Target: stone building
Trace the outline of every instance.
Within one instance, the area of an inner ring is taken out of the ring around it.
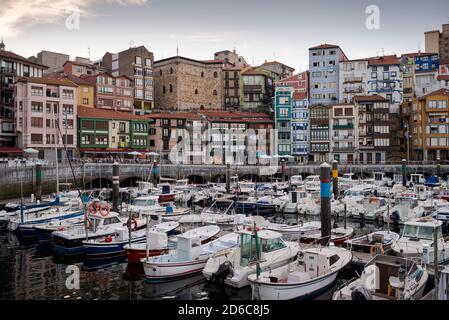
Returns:
[[[49,68],[43,72],[46,73],[50,73],[59,71],[63,70],[63,66],[66,61],[70,60],[70,56],[66,54],[59,53],[47,51],[43,50],[37,54],[37,63],[44,65],[48,67]]]
[[[223,84],[223,63],[221,60],[203,61],[196,60],[179,56],[176,56],[154,62],[155,92],[155,108],[159,110],[187,110],[210,109],[221,109],[224,103]]]

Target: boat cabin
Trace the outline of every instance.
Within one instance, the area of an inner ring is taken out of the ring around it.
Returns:
[[[380,182],[384,182],[386,180],[385,175],[385,173],[383,172],[375,172],[373,175],[374,181],[378,183]]]
[[[423,184],[425,183],[425,179],[423,175],[421,174],[411,174],[410,176],[410,180],[412,184]]]
[[[291,176],[290,180],[290,184],[293,186],[298,186],[302,184],[303,182],[302,176],[300,175],[294,175],[296,176]]]
[[[258,261],[265,261],[265,255],[275,251],[283,249],[287,247],[285,243],[282,238],[282,234],[269,230],[265,230],[257,231],[257,236],[252,230],[250,226],[249,228],[239,231],[240,251],[241,255],[240,260],[240,264],[243,266],[247,266]]]
[[[310,279],[318,277],[327,273],[330,268],[336,263],[340,260],[340,255],[333,253],[329,250],[321,250],[318,248],[310,248],[305,250],[299,255],[298,260],[298,266],[303,267],[305,272],[299,272],[297,271],[289,275],[288,282],[299,282]]]
[[[403,180],[403,178],[402,174],[394,174],[393,176],[393,180],[394,184],[402,184]]]
[[[189,180],[187,179],[179,179],[181,180],[177,180],[175,184],[175,188],[187,188],[188,186]]]
[[[141,196],[143,197],[139,197],[133,200],[132,205],[138,207],[143,207],[141,208],[149,207],[158,206],[158,196]]]
[[[425,218],[421,218],[405,223],[403,232],[401,237],[404,237],[419,240],[428,240],[432,241],[434,238],[434,230],[437,229],[437,235],[438,239],[442,238],[442,231],[441,227],[443,222],[437,220]]]
[[[104,217],[99,215],[92,215],[89,217],[90,221],[88,230],[95,233],[99,228],[104,226],[104,227],[116,224],[117,226],[123,225],[122,221],[119,218],[119,217],[118,213],[114,213],[112,211],[109,215]]]
[[[154,185],[152,183],[144,181],[137,181],[138,191],[144,193],[150,193],[153,188]]]

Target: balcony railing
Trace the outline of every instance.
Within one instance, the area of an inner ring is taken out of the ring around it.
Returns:
[[[332,140],[335,141],[353,141],[355,140],[354,136],[332,136]]]
[[[354,129],[354,124],[346,124],[344,125],[333,125],[333,129],[336,130],[352,129]]]
[[[361,77],[346,77],[345,79],[344,77],[344,82],[347,83],[362,82],[363,80],[363,78]]]
[[[359,150],[372,150],[376,147],[374,145],[359,145]]]
[[[357,87],[359,88],[346,88],[344,89],[344,93],[361,93],[363,92],[362,87]]]
[[[331,150],[334,152],[355,152],[355,147],[335,147]]]

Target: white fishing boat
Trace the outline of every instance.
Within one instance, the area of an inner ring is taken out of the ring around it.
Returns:
[[[369,196],[364,198],[361,202],[351,202],[347,203],[347,208],[348,216],[352,216],[355,219],[361,219],[362,217],[366,220],[374,220],[378,217],[383,217],[386,213],[388,209],[388,204],[387,199],[373,196]]]
[[[317,247],[305,249],[299,252],[297,260],[287,265],[276,268],[271,268],[267,271],[263,272],[259,275],[255,274],[249,275],[248,278],[252,289],[253,299],[260,300],[284,300],[313,298],[332,286],[335,282],[339,271],[349,264],[352,258],[352,253],[345,248],[332,247]]]
[[[148,231],[144,229],[134,230],[130,232],[128,228],[120,227],[115,229],[115,234],[100,238],[91,239],[83,241],[83,244],[86,257],[91,258],[103,258],[122,254],[123,256],[126,252],[124,246],[131,243],[131,244],[145,241],[146,237]],[[166,222],[153,226],[150,230],[155,232],[164,233],[168,236],[174,233],[174,230],[179,227],[179,223],[175,222]]]
[[[388,212],[384,212],[383,217],[384,221],[386,221],[390,218],[393,221],[398,220],[398,222],[402,224],[410,220],[422,217],[425,212],[423,207],[419,205],[417,198],[413,194],[407,193],[409,194],[402,194],[395,197],[395,204],[389,212],[392,216],[388,217]]]
[[[438,242],[437,241],[438,257],[438,262],[443,263],[449,260],[449,242],[442,236],[442,222],[429,217],[423,217],[425,218],[415,219],[405,223],[401,238],[392,245],[392,249],[396,255],[410,259],[415,258],[419,259],[423,258],[423,251],[425,247],[428,254],[429,259],[428,263],[433,263],[434,259],[434,233],[436,229]]]
[[[308,192],[319,191],[320,189],[320,177],[317,175],[311,175],[313,176],[309,176],[305,179],[304,186],[306,191]]]
[[[218,251],[235,246],[238,242],[232,243],[233,235],[227,235],[218,239],[220,241],[215,241],[205,244],[201,244],[201,238],[195,233],[187,235],[182,235],[177,237],[177,245],[176,250],[164,255],[146,258],[142,260],[146,278],[150,281],[164,281],[172,279],[191,275],[202,271],[209,257]],[[210,225],[210,226],[203,227],[210,233],[219,234],[220,227]]]
[[[64,220],[55,219],[43,224],[33,225],[36,239],[40,242],[46,242],[51,240],[53,232],[57,231],[61,231],[76,227],[79,227],[84,224],[84,219],[85,221],[84,214],[76,217]]]
[[[321,228],[321,222],[307,222],[296,225],[290,226],[291,225],[282,224],[270,223],[265,226],[266,229],[277,232],[282,234],[283,238],[290,241],[297,240],[300,238],[308,235],[317,233]]]
[[[295,242],[285,242],[282,238],[282,234],[269,230],[254,230],[254,227],[248,227],[235,232],[239,235],[239,246],[219,253],[211,257],[204,268],[203,273],[206,279],[213,281],[224,281],[224,283],[235,288],[242,288],[249,285],[248,276],[256,272],[257,264],[263,270],[270,268],[275,268],[289,263],[294,260],[299,250],[299,244]]]
[[[377,255],[366,265],[360,277],[346,284],[334,293],[333,300],[418,300],[422,297],[429,275],[426,269],[417,262],[398,257],[383,255]]]
[[[304,183],[303,179],[301,175],[293,175],[295,176],[291,176],[290,181],[290,186],[294,189],[296,189],[302,186]]]
[[[136,198],[132,200],[131,204],[127,205],[123,205],[122,211],[130,211],[136,213],[141,213],[160,212],[164,212],[167,208],[161,205],[160,205],[158,201],[159,197],[158,196],[150,195],[143,195],[145,196],[136,197]]]
[[[92,239],[104,237],[110,235],[115,235],[116,229],[127,225],[128,217],[120,217],[118,213],[114,212],[110,212],[104,216],[96,214],[94,215],[89,215],[87,222],[87,232],[84,225],[71,228],[67,230],[57,231],[53,232],[53,251],[58,254],[65,255],[84,253],[83,241],[87,239]],[[145,223],[135,219],[132,222],[132,229],[138,229],[146,225]]]

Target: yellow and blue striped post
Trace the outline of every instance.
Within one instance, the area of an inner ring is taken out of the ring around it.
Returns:
[[[331,166],[327,163],[323,163],[320,167],[320,186],[321,208],[321,238],[322,236],[321,244],[326,245],[329,243],[331,234],[331,177]]]
[[[335,201],[337,199],[339,195],[338,184],[338,175],[339,177],[338,168],[338,163],[335,159],[333,162],[332,169],[332,176],[333,192]]]

